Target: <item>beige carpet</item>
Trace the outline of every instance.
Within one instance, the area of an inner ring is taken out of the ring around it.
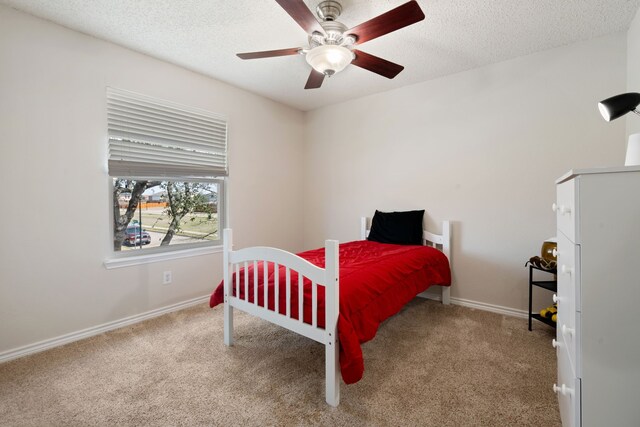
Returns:
[[[420,299],[416,299],[381,326],[375,339],[364,345],[365,375],[359,383],[342,387],[341,406],[331,408],[324,402],[324,348],[317,343],[236,311],[235,346],[228,348],[222,344],[222,308],[210,309],[204,305],[174,313],[62,347],[0,365],[0,424],[4,426],[209,425],[438,426],[559,426],[558,402],[550,387],[555,380],[555,354],[550,344],[554,331],[538,322],[533,332],[528,332],[525,320]]]

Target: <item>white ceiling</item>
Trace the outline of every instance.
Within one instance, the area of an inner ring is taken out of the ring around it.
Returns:
[[[302,55],[242,61],[235,53],[307,46],[307,35],[274,0],[0,0],[4,4],[77,30],[179,65],[305,111],[347,100],[447,75],[543,50],[628,29],[638,9],[640,0],[418,0],[427,19],[361,45],[361,50],[405,66],[404,70],[392,81],[353,65],[326,81],[320,89],[304,90],[310,68]],[[402,4],[407,0],[342,0],[343,12],[338,20],[350,28]],[[312,11],[320,0],[305,0]]]

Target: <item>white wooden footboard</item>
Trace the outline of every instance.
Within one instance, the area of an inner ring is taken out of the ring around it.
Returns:
[[[338,362],[339,350],[337,336],[337,327],[339,303],[338,241],[328,239],[325,243],[325,269],[319,268],[299,256],[276,248],[264,247],[252,247],[233,251],[232,234],[231,229],[224,229],[224,341],[226,345],[233,345],[233,309],[238,308],[248,313],[284,327],[321,343],[325,345],[326,397],[327,404],[338,406],[340,397],[339,380],[340,371]],[[312,282],[312,311],[311,324],[303,322],[303,290],[304,277]],[[318,303],[318,286],[325,287],[325,328],[320,328],[317,323]],[[292,272],[297,272],[298,280],[298,318],[293,318],[291,312]],[[286,302],[286,314],[280,314],[279,298],[280,287],[279,266],[285,266],[284,286]],[[274,263],[274,287],[263,285],[263,295],[259,295],[258,283],[268,284],[268,263]],[[253,276],[252,281],[246,273],[241,281],[239,270],[249,271],[249,266],[253,266]],[[274,292],[274,310],[269,310],[269,291]],[[259,265],[262,264],[264,277],[259,277]],[[263,298],[263,306],[258,305],[259,297]]]

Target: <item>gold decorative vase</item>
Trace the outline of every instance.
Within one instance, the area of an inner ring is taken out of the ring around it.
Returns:
[[[541,250],[541,258],[551,261],[557,261],[557,257],[555,253],[557,246],[556,238],[551,238],[543,242]]]

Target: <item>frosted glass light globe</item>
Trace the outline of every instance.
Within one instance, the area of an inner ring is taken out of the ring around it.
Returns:
[[[306,61],[317,71],[328,76],[332,75],[343,70],[354,58],[352,51],[342,46],[336,45],[321,45],[310,50],[306,55]]]

